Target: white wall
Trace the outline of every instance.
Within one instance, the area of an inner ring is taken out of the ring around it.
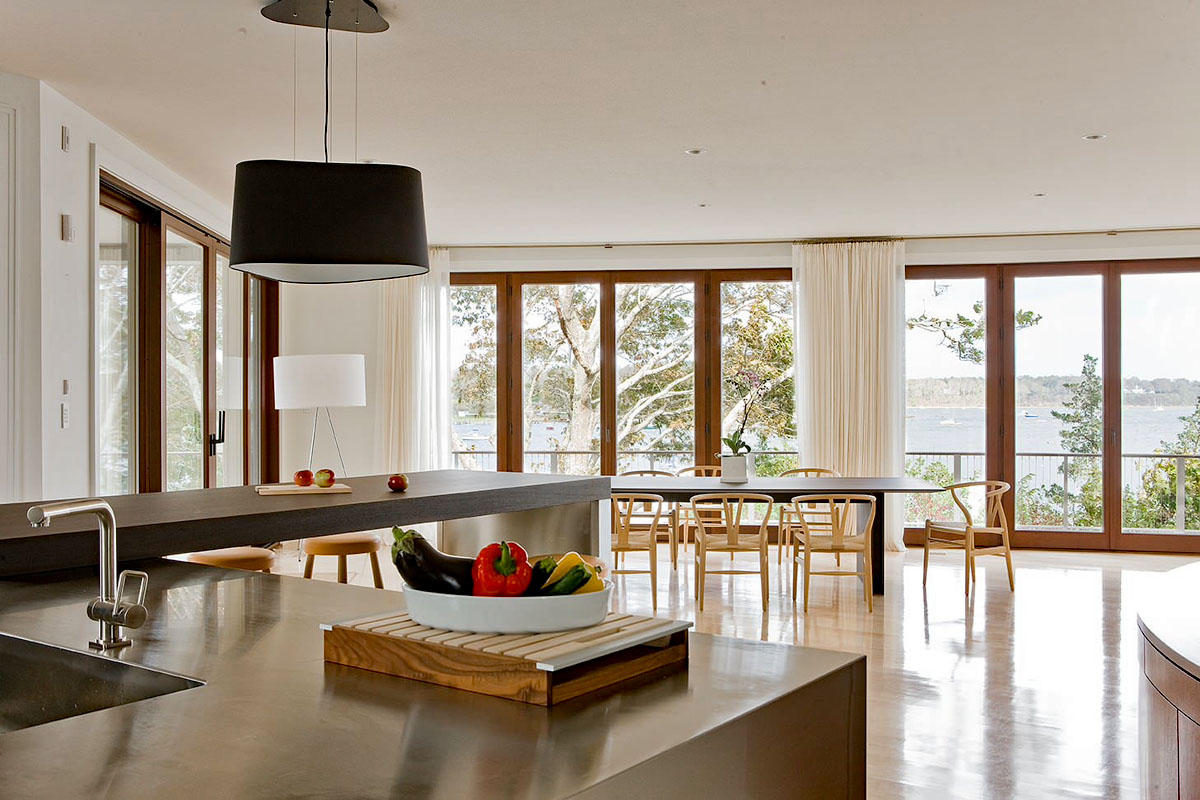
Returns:
[[[40,226],[39,83],[29,78],[0,73],[0,360],[0,500],[38,496],[41,487],[40,384],[40,353],[36,345],[40,337]]]
[[[364,354],[366,364],[367,406],[363,408],[332,408],[332,416],[349,476],[379,474],[384,470],[378,432],[382,429],[378,416],[378,319],[383,281],[316,286],[285,283],[281,288],[281,355],[356,353]],[[281,415],[280,456],[281,479],[288,480],[293,472],[307,466],[313,420],[312,411],[282,411]],[[328,467],[340,474],[337,454],[323,413],[319,421],[313,469]]]
[[[223,235],[228,235],[232,209],[209,196],[111,128],[43,83],[40,88],[41,190],[42,227],[41,240],[41,373],[42,497],[63,497],[92,493],[94,484],[93,385],[93,280],[98,246],[94,235],[100,170],[114,174],[165,205]],[[60,214],[71,214],[77,231],[73,242],[63,242],[60,236]],[[60,426],[59,403],[69,402],[72,414],[68,429]],[[61,150],[61,129],[65,124],[72,131],[70,152]],[[63,379],[70,381],[70,396],[62,394]]]
[[[19,465],[20,482],[0,483],[0,495],[18,499],[43,499],[91,494],[93,485],[92,375],[93,280],[97,250],[94,232],[100,168],[114,174],[172,208],[221,234],[229,233],[230,208],[196,188],[133,143],[44,83],[0,73],[0,115],[15,108],[19,138],[16,144],[18,175],[15,272],[8,256],[0,255],[5,275],[16,280],[16,296],[0,295],[0,308],[6,321],[15,320],[16,352],[4,354],[8,374],[17,374],[18,408],[8,419],[22,437],[15,447],[0,434],[0,458]],[[74,241],[61,240],[60,214],[71,214],[75,229]],[[60,426],[60,403],[70,403],[70,427]],[[69,152],[61,149],[61,129],[65,124],[72,132]],[[64,379],[70,382],[70,395],[62,394]]]
[[[1093,261],[1200,257],[1200,230],[1178,230],[1174,231],[1156,231],[991,237],[959,237],[936,239],[914,239],[906,241],[906,263],[913,265],[1004,263],[1032,263],[1062,261]]]

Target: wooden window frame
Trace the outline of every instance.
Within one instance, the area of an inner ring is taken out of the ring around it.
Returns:
[[[509,317],[510,302],[512,287],[507,273],[453,273],[450,277],[450,286],[493,286],[496,294],[496,372],[495,376],[496,396],[496,449],[497,471],[522,471],[512,466],[512,458],[514,434],[509,411],[514,385],[509,352],[512,340]],[[516,375],[520,375],[518,363]]]
[[[1122,447],[1121,278],[1125,275],[1200,271],[1200,258],[1106,261],[1072,261],[1013,264],[906,266],[905,280],[984,277],[987,329],[985,338],[987,395],[987,476],[1015,484],[1016,378],[1016,350],[1013,321],[1015,312],[1014,283],[1017,278],[1097,275],[1101,277],[1101,375],[1103,387],[1103,432],[1105,446],[1102,458],[1104,524],[1102,532],[1036,531],[1015,527],[1015,491],[1005,498],[1005,512],[1013,526],[1012,541],[1014,547],[1037,549],[1069,549],[1149,552],[1200,553],[1200,536],[1124,532],[1122,512]],[[920,545],[924,536],[920,528],[905,528],[905,542]]]
[[[136,222],[138,229],[138,257],[134,276],[135,309],[133,319],[136,358],[134,446],[136,477],[131,488],[138,493],[165,491],[166,485],[165,350],[163,337],[166,309],[166,243],[168,230],[195,242],[204,248],[203,377],[205,388],[202,443],[205,452],[216,425],[216,288],[218,255],[230,256],[229,241],[103,170],[100,175],[99,204]],[[243,297],[248,300],[250,280],[259,280],[263,287],[261,351],[262,373],[257,378],[262,384],[262,407],[251,410],[248,401],[248,358],[243,357],[243,409],[261,416],[263,437],[259,445],[261,481],[278,480],[279,429],[278,414],[273,407],[273,358],[279,352],[279,295],[277,282],[249,277],[243,281]],[[207,489],[216,483],[216,460],[204,454],[203,484]],[[249,441],[243,440],[243,483],[249,483],[252,476]],[[249,354],[248,307],[243,302],[243,355]]]
[[[709,464],[721,445],[720,412],[721,285],[726,282],[791,281],[791,268],[747,268],[743,269],[582,270],[578,271],[460,272],[450,274],[451,286],[495,285],[497,296],[496,350],[497,422],[497,470],[521,472],[524,466],[523,434],[524,430],[522,368],[522,290],[525,285],[588,284],[598,285],[602,327],[600,343],[601,387],[600,474],[614,475],[618,461],[615,437],[617,405],[615,306],[617,285],[636,283],[694,283],[695,427],[695,463]]]

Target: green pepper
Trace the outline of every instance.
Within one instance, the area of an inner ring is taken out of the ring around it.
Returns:
[[[563,577],[545,589],[545,594],[549,596],[559,596],[572,594],[590,580],[591,574],[585,566],[577,565],[570,569]]]

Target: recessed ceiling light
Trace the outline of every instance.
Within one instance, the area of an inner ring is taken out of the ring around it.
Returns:
[[[1100,140],[1106,138],[1106,134],[1100,133],[1090,133],[1092,134],[1087,134],[1082,137],[1085,140]]]
[[[685,153],[689,155],[696,156],[704,154],[708,152],[706,148],[694,148],[686,150],[685,149]]]

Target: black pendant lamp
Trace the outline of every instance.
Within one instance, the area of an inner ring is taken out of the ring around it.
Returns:
[[[300,283],[341,283],[412,276],[429,272],[428,252],[420,171],[406,166],[371,163],[329,163],[327,136],[324,162],[258,160],[241,162],[236,166],[230,263],[233,268],[276,281]],[[386,30],[387,24],[368,0],[337,0],[339,7],[335,12],[334,0],[278,0],[262,10],[264,16],[286,24],[311,25],[322,16],[326,37],[326,132],[329,112],[328,54],[330,29],[370,32]]]

